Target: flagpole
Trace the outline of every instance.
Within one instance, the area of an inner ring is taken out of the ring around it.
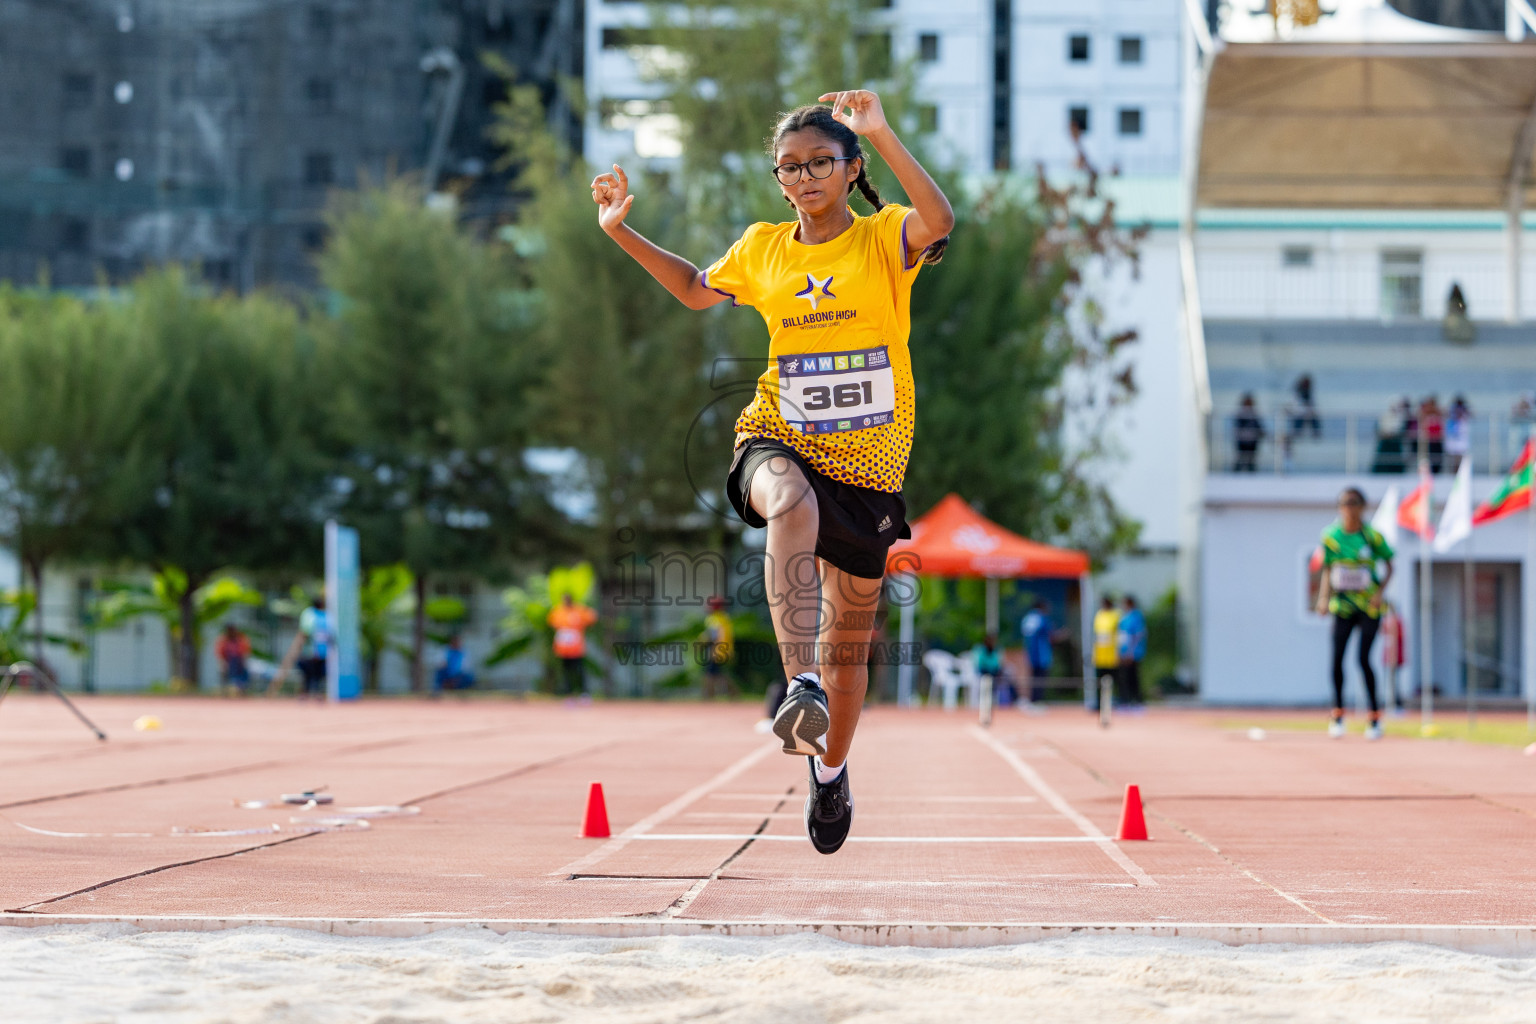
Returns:
[[[1463,655],[1465,670],[1469,739],[1476,724],[1476,709],[1478,670],[1475,662],[1473,605],[1474,599],[1474,581],[1473,542],[1475,532],[1467,536],[1464,554],[1463,609]],[[1469,453],[1462,458],[1471,458]]]
[[[1419,477],[1421,482],[1431,481],[1425,495],[1424,528],[1420,532],[1420,611],[1419,615],[1420,649],[1419,677],[1421,692],[1421,731],[1427,730],[1433,725],[1431,611],[1431,576],[1430,543],[1428,539],[1429,525],[1433,523],[1433,486],[1430,474],[1427,448],[1425,416],[1420,413],[1419,426]]]
[[[1522,648],[1524,666],[1523,679],[1528,705],[1528,732],[1536,731],[1536,479],[1533,479],[1528,511],[1528,529],[1527,548],[1522,583],[1525,625]],[[1536,445],[1536,425],[1532,425],[1528,435],[1528,445]]]

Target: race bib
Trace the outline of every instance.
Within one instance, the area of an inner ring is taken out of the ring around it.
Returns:
[[[565,648],[572,648],[582,644],[582,631],[573,628],[565,627],[556,630],[554,642],[556,647]]]
[[[1375,583],[1369,568],[1353,566],[1333,565],[1330,572],[1330,585],[1333,590],[1339,592],[1360,592],[1369,590]]]
[[[859,430],[893,422],[895,406],[894,380],[886,346],[837,353],[786,355],[778,357],[780,415],[791,427],[806,433],[832,433]]]

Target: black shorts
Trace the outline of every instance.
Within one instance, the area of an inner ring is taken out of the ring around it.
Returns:
[[[752,508],[748,500],[753,474],[768,460],[782,455],[800,466],[817,498],[819,522],[815,554],[845,573],[870,580],[883,577],[888,549],[898,538],[911,538],[911,532],[905,518],[906,506],[901,494],[854,486],[834,480],[813,469],[801,455],[782,442],[763,438],[750,438],[736,449],[726,486],[727,496],[736,512],[747,525],[762,529],[767,521]]]

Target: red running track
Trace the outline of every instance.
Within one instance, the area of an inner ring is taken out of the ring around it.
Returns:
[[[1536,910],[1536,760],[1510,748],[1403,739],[1330,741],[1317,733],[1272,731],[1257,743],[1245,731],[1265,714],[1169,710],[1119,718],[1108,731],[1076,707],[1057,707],[1038,717],[1003,711],[988,731],[966,713],[869,708],[849,760],[857,811],[852,839],[835,857],[816,855],[802,834],[806,765],[754,730],[755,705],[375,700],[341,708],[287,701],[98,696],[79,703],[112,737],[99,744],[53,699],[19,694],[0,706],[0,910],[54,921],[78,916],[447,921],[815,922],[1010,925],[1179,923],[1292,926],[1533,926]],[[304,823],[337,808],[374,805],[419,807],[419,814],[374,818],[367,827],[314,832]],[[1152,842],[1113,843],[1125,783],[1142,787]],[[606,841],[576,838],[589,782],[603,782],[615,837]],[[323,786],[337,799],[332,809],[240,808],[237,803]],[[144,713],[160,717],[163,730],[135,733],[128,724]]]

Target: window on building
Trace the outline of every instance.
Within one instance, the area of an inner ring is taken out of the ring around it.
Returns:
[[[1085,34],[1073,34],[1068,37],[1068,57],[1071,62],[1087,62],[1090,58],[1090,37]]]
[[[1422,317],[1422,252],[1418,250],[1400,249],[1384,249],[1381,254],[1381,315],[1388,319]]]
[[[304,162],[304,184],[314,186],[331,185],[335,179],[334,160],[332,154],[325,152],[310,152],[305,155]]]
[[[1118,133],[1123,136],[1140,136],[1142,132],[1142,108],[1127,107],[1118,109]]]
[[[1119,63],[1124,64],[1141,64],[1143,60],[1143,39],[1139,36],[1122,36],[1118,38],[1119,56]]]
[[[923,133],[936,133],[939,128],[939,109],[937,105],[929,104],[917,104],[916,109],[918,130]]]
[[[322,224],[308,224],[301,229],[300,239],[302,247],[309,252],[315,252],[320,250],[324,247],[326,240],[326,227]]]
[[[922,62],[930,63],[939,60],[939,35],[935,33],[921,33],[918,38],[918,59]]]
[[[87,73],[68,73],[63,76],[63,102],[65,109],[84,109],[91,106],[94,92],[94,76]]]
[[[890,33],[862,33],[856,38],[860,70],[865,78],[884,79],[891,77],[893,69],[892,50],[892,38]]]
[[[89,178],[91,173],[91,152],[89,148],[81,146],[64,147],[60,153],[60,169],[72,177],[79,178]]]
[[[1012,91],[1011,87],[1012,25],[1012,0],[993,0],[992,162],[995,170],[1006,171],[1011,167],[1011,113]]]
[[[1080,134],[1086,134],[1089,130],[1090,121],[1089,114],[1089,108],[1085,106],[1071,106],[1068,111],[1070,128]]]
[[[83,218],[75,217],[68,217],[61,221],[59,243],[61,249],[66,252],[81,253],[88,251],[90,244],[90,223]]]
[[[312,77],[307,80],[305,88],[305,96],[311,113],[330,113],[334,109],[335,87],[334,80],[326,77]]]
[[[1313,267],[1314,251],[1312,246],[1302,245],[1295,245],[1282,247],[1282,265],[1286,268],[1306,269]]]
[[[611,131],[627,131],[633,133],[633,144],[636,155],[646,158],[675,158],[681,155],[681,119],[672,110],[671,104],[665,100],[605,98],[599,104],[599,117],[604,128]]]

